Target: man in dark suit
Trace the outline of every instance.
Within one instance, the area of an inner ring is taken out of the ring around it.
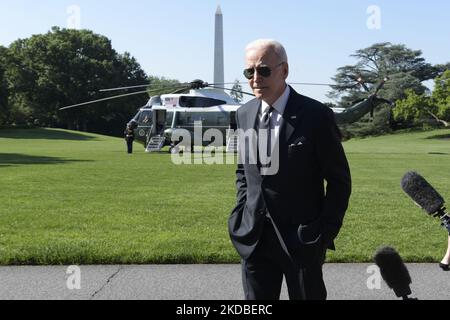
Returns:
[[[299,94],[286,84],[289,68],[286,52],[282,45],[272,40],[257,40],[246,48],[246,68],[244,72],[256,97],[238,110],[236,118],[240,134],[240,163],[237,170],[237,204],[229,219],[229,231],[232,242],[242,259],[242,278],[246,300],[279,300],[283,275],[286,279],[290,299],[304,299],[325,300],[327,295],[322,269],[327,249],[334,249],[334,240],[341,228],[351,192],[351,180],[349,168],[332,110],[319,102]],[[249,156],[246,144],[257,149],[257,157]],[[255,132],[256,140],[249,139],[251,130]]]

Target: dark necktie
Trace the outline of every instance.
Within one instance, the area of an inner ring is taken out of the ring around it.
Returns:
[[[271,130],[270,123],[271,115],[274,109],[272,106],[267,106],[265,110],[264,111],[260,124],[259,129],[262,130],[260,129],[266,130],[267,136],[267,148],[266,153],[265,155],[270,158],[271,154]]]

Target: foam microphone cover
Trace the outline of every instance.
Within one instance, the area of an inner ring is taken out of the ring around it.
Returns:
[[[402,259],[395,249],[388,247],[384,247],[377,250],[374,258],[375,262],[380,269],[382,277],[390,288],[393,289],[397,297],[405,297],[411,294],[410,284],[412,283],[408,270]]]
[[[417,204],[429,214],[433,214],[443,207],[445,202],[441,195],[419,174],[415,172],[408,172],[402,179],[401,186],[405,193],[409,195]]]

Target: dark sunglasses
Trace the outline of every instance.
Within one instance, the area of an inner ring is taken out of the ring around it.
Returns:
[[[250,80],[254,77],[255,73],[256,72],[263,77],[267,78],[271,76],[272,72],[272,70],[270,67],[266,66],[259,66],[261,67],[251,68],[245,69],[243,73],[245,77],[249,80]],[[272,68],[274,69],[282,65],[285,62],[282,62]]]

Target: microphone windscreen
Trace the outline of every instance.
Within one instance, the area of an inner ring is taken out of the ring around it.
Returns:
[[[422,176],[415,172],[408,172],[402,179],[401,186],[405,193],[409,195],[416,203],[430,215],[436,213],[439,209],[443,208],[445,202],[441,195],[428,183]]]
[[[405,297],[411,294],[410,285],[412,281],[407,268],[399,254],[396,251],[396,250],[390,247],[385,247],[378,249],[374,257],[375,263],[380,269],[382,277],[390,288],[393,289],[397,297]]]

